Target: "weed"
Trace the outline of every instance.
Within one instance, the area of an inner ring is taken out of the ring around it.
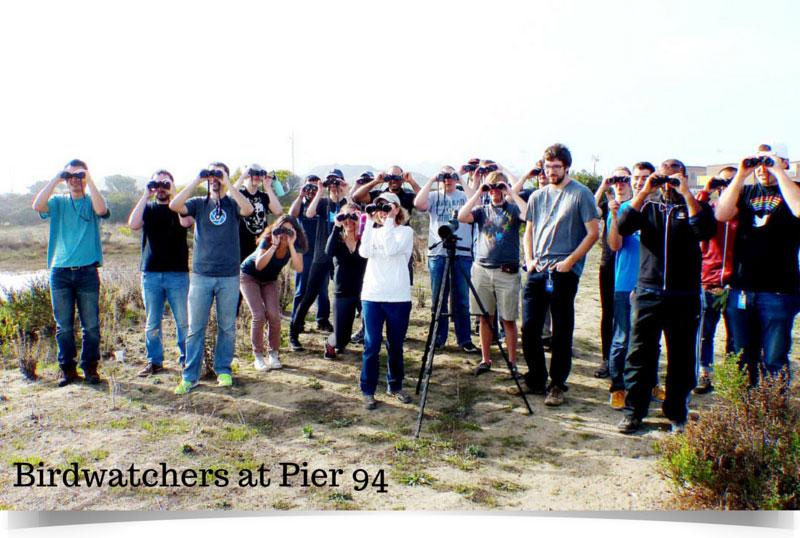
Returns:
[[[278,510],[291,510],[297,507],[295,504],[289,501],[281,499],[276,501],[271,505],[273,509]]]
[[[416,472],[402,473],[395,474],[391,477],[401,484],[409,486],[431,485],[436,481],[433,477],[426,473],[421,471]]]
[[[521,492],[526,490],[527,488],[519,484],[510,481],[496,480],[492,480],[490,484],[492,488],[498,491],[513,493]]]
[[[465,449],[466,455],[477,458],[485,458],[487,455],[485,451],[480,447],[476,445],[468,445]]]
[[[302,431],[303,431],[303,435],[305,438],[310,439],[313,437],[313,427],[309,424],[303,426]]]
[[[256,428],[246,425],[237,426],[225,425],[223,432],[220,433],[220,436],[223,440],[234,443],[241,443],[246,441],[257,435],[258,431]]]
[[[323,386],[321,382],[317,379],[313,377],[312,377],[308,379],[307,384],[308,387],[314,390],[318,390],[322,389]]]

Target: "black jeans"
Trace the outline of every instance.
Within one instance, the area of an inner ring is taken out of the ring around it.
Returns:
[[[628,354],[625,365],[625,387],[627,391],[624,414],[641,419],[647,416],[658,365],[659,346],[662,330],[666,341],[667,355],[666,396],[661,409],[670,421],[685,422],[688,415],[688,402],[691,391],[696,385],[696,338],[700,313],[700,302],[699,293],[671,293],[655,290],[637,288],[631,306],[631,330]]]
[[[297,337],[302,331],[304,322],[309,309],[316,300],[322,289],[323,285],[327,283],[332,268],[332,264],[329,260],[322,263],[316,262],[311,264],[311,267],[307,269],[309,272],[307,283],[302,299],[292,314],[292,318],[290,328],[290,336]]]
[[[541,336],[547,310],[550,309],[553,323],[551,344],[550,385],[564,389],[571,368],[572,356],[572,343],[575,317],[574,302],[578,286],[579,278],[574,272],[560,273],[552,272],[553,289],[551,293],[546,290],[547,272],[534,272],[529,274],[523,291],[523,315],[522,340],[524,357],[529,370],[525,380],[530,389],[542,389],[547,387],[548,373]]]
[[[350,343],[354,320],[357,310],[361,304],[360,296],[334,296],[333,311],[334,317],[333,324],[334,328],[333,339],[333,345],[338,353],[344,350],[348,343]]]
[[[601,324],[600,329],[602,356],[604,362],[609,361],[611,343],[613,339],[613,333],[615,278],[615,267],[614,263],[608,263],[600,266],[599,273],[599,285],[601,309]]]

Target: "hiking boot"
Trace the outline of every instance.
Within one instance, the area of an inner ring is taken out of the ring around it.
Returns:
[[[548,406],[553,406],[553,407],[562,405],[565,401],[563,391],[560,387],[553,386],[548,393],[543,403]]]
[[[373,410],[377,407],[377,403],[373,395],[369,395],[365,394],[363,395],[364,407],[368,410]]]
[[[625,390],[616,390],[611,392],[610,397],[610,405],[612,409],[617,410],[622,410],[625,405]]]
[[[475,370],[474,372],[475,376],[478,376],[491,370],[491,363],[489,362],[481,362]]]
[[[387,390],[387,394],[396,398],[400,402],[404,404],[408,404],[412,402],[412,398],[402,390],[396,391]]]
[[[652,397],[655,401],[659,402],[663,402],[666,397],[666,393],[664,389],[661,385],[656,385],[652,391]]]
[[[696,394],[706,394],[711,392],[715,389],[712,384],[710,376],[706,373],[702,373],[697,386],[693,391]]]
[[[322,320],[317,323],[317,330],[327,332],[334,332],[334,328],[330,322],[330,321],[326,320]]]
[[[272,370],[277,370],[282,369],[282,365],[279,359],[279,355],[277,351],[273,350],[268,352],[269,360],[269,368]]]
[[[302,345],[299,341],[297,336],[295,335],[290,335],[289,339],[289,343],[291,348],[293,352],[299,352],[304,351],[304,349]]]
[[[84,369],[84,380],[86,384],[95,385],[99,384],[101,380],[99,375],[97,371],[97,365],[95,364]]]
[[[265,371],[269,368],[265,361],[265,356],[261,353],[254,353],[254,359],[253,366],[255,370],[261,371]]]
[[[233,383],[232,376],[229,374],[219,374],[217,377],[217,385],[220,387],[231,387]]]
[[[326,340],[324,345],[325,345],[324,359],[332,360],[336,358],[336,351],[334,347]]]
[[[64,387],[74,382],[80,381],[84,380],[77,372],[74,367],[70,369],[61,369],[60,376],[58,382],[58,387]]]
[[[637,431],[641,428],[643,424],[641,419],[631,416],[626,416],[618,423],[617,428],[620,433],[629,434],[635,433]]]
[[[595,378],[609,378],[610,374],[608,366],[608,361],[603,361],[602,365],[597,369],[595,370],[594,374],[593,374]]]
[[[181,380],[181,381],[174,391],[174,394],[179,395],[183,395],[187,394],[198,385],[197,382],[192,383],[185,380]]]
[[[480,353],[480,351],[472,342],[468,342],[462,346],[461,347],[462,351],[469,354],[476,354]]]
[[[363,326],[360,330],[355,333],[354,332],[351,336],[351,342],[355,344],[363,344],[364,338],[364,333]]]
[[[152,363],[148,363],[148,365],[140,371],[138,372],[137,376],[143,378],[151,376],[159,373],[163,371],[164,369],[162,365],[157,365]]]

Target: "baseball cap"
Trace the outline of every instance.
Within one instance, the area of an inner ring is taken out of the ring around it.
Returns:
[[[401,206],[400,199],[396,194],[390,192],[384,191],[380,195],[376,197],[376,201],[379,199],[392,203],[398,206]]]
[[[789,160],[787,144],[780,142],[776,142],[768,144],[772,148],[772,152],[779,157],[786,160]]]
[[[328,178],[335,177],[339,179],[344,180],[343,174],[341,170],[339,169],[334,168],[329,171],[327,176],[325,177]]]

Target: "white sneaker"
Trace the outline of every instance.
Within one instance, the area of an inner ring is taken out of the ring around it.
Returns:
[[[255,358],[253,364],[254,368],[259,371],[265,371],[269,368],[264,359],[265,359],[264,355],[260,353],[254,353]]]
[[[278,352],[273,350],[268,352],[269,358],[269,368],[275,370],[283,368],[280,362]]]

